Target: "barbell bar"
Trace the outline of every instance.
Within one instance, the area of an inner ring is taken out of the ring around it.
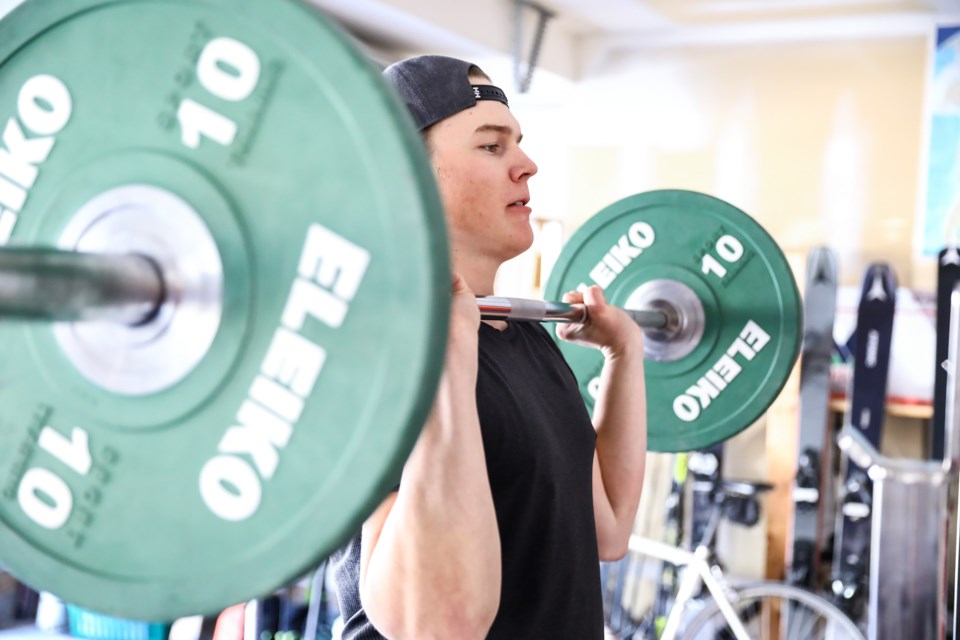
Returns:
[[[481,296],[476,299],[483,319],[490,320],[552,322],[566,323],[571,322],[578,323],[586,322],[589,316],[586,305],[582,304],[498,296]],[[671,314],[664,309],[632,309],[622,308],[642,329],[661,329],[673,324],[679,324],[680,318],[671,318]]]
[[[146,321],[157,312],[167,295],[159,267],[147,257],[134,254],[98,254],[38,248],[6,248],[0,251],[0,317],[63,322],[108,322],[135,326]]]
[[[155,317],[169,300],[180,292],[155,259],[139,254],[100,254],[44,248],[0,248],[0,316],[54,322],[94,322],[138,326]],[[650,308],[622,308],[648,335],[655,345],[667,345],[674,350],[672,360],[686,355],[690,350],[675,352],[684,333],[700,337],[704,320],[702,308],[694,297],[670,300],[668,294],[645,302]],[[588,318],[587,306],[583,304],[497,296],[477,296],[477,303],[483,320],[549,322],[586,322]],[[648,349],[648,358],[667,359],[655,349]],[[695,341],[686,340],[686,347],[696,347]]]
[[[42,250],[85,254],[54,277],[68,288],[36,287],[31,305],[15,304],[20,315],[58,317],[56,322],[4,320],[0,328],[0,563],[27,583],[76,604],[129,619],[160,620],[216,611],[270,591],[302,575],[355,532],[396,482],[432,405],[443,362],[449,313],[450,263],[443,212],[424,146],[403,106],[352,41],[313,9],[295,0],[195,0],[189,3],[148,3],[131,0],[27,0],[0,22],[0,238],[10,260]],[[568,240],[543,290],[547,299],[596,283],[613,305],[650,312],[653,325],[676,310],[677,326],[646,327],[649,447],[660,452],[701,448],[736,434],[761,416],[785,383],[800,348],[799,297],[786,259],[768,233],[737,207],[703,194],[669,189],[630,196],[597,213]],[[603,357],[595,351],[559,342],[591,410]],[[22,277],[1,285],[23,298]]]
[[[40,248],[7,248],[0,251],[0,316],[56,322],[103,322],[131,325],[141,324],[157,313],[172,292],[160,266],[147,256],[135,254],[99,254]],[[554,322],[585,322],[588,317],[586,305],[510,297],[480,296],[476,300],[483,319],[496,320]],[[660,329],[681,321],[665,307],[661,309],[623,309],[642,328]]]

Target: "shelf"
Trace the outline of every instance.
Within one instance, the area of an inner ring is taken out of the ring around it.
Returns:
[[[933,411],[932,404],[924,403],[898,402],[894,400],[889,400],[886,405],[887,414],[891,416],[923,420],[927,420],[932,419]],[[847,413],[849,409],[849,401],[844,397],[835,397],[830,399],[829,410],[839,413]]]

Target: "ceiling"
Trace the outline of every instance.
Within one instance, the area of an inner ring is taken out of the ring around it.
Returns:
[[[919,37],[931,33],[935,23],[960,23],[960,0],[475,0],[455,2],[448,0],[308,0],[354,32],[375,55],[387,61],[410,53],[429,51],[470,55],[495,54],[512,55],[519,50],[521,59],[528,61],[540,15],[549,12],[539,63],[544,67],[569,78],[582,78],[595,72],[614,56],[643,55],[673,47],[736,46],[773,42],[902,37]]]
[[[952,3],[956,10],[960,2],[944,0],[588,0],[538,0],[542,4],[579,19],[590,29],[597,29],[611,33],[662,33],[687,28],[717,28],[788,22],[799,23],[813,20],[824,21],[833,19],[866,20],[882,16],[902,18],[918,14],[940,13],[947,14]]]
[[[938,23],[960,23],[960,0],[303,0],[344,25],[375,58],[385,63],[412,53],[437,52],[475,56],[507,55],[528,62],[531,58],[540,17],[549,12],[537,65],[567,78],[582,79],[598,72],[607,62],[618,56],[645,55],[673,47],[736,46],[775,42],[924,36]],[[22,0],[0,0],[1,16]]]

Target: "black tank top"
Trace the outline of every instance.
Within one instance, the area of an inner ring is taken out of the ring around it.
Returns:
[[[592,502],[592,469],[596,435],[573,375],[553,340],[539,323],[510,323],[504,332],[481,324],[477,399],[483,442],[502,546],[502,578],[500,606],[488,639],[548,639],[591,640],[604,638],[598,554]],[[359,602],[358,583],[360,556],[359,535],[334,554],[340,607],[345,621],[344,640],[382,639],[369,622]]]

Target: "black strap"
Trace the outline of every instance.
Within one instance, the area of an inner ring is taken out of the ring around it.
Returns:
[[[509,106],[506,94],[498,87],[491,85],[471,85],[476,100],[495,100],[501,102],[505,105]]]

